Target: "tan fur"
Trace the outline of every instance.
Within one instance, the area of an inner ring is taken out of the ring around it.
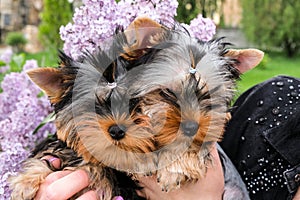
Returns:
[[[37,159],[30,159],[26,161],[23,169],[24,171],[20,173],[17,177],[11,177],[10,182],[10,187],[14,188],[14,189],[11,195],[11,200],[29,200],[34,198],[40,186],[45,180],[48,175],[52,172],[41,160]],[[103,172],[103,168],[96,165],[86,165],[70,168],[65,168],[69,170],[74,170],[81,169],[87,172],[90,178],[90,182],[89,187],[83,190],[79,193],[68,199],[74,200],[84,193],[90,190],[94,190],[98,195],[100,200],[111,200],[112,188],[110,181],[105,178],[105,172]]]
[[[25,200],[29,200],[34,198],[38,190],[40,185],[44,182],[46,177],[52,172],[41,160],[32,158],[25,161],[23,167],[22,171],[18,176],[9,178],[10,186],[10,187],[14,189],[11,195],[11,199],[14,200],[19,200],[23,199]]]
[[[124,31],[124,33],[129,44],[131,44],[132,45],[125,46],[124,49],[125,53],[121,54],[121,56],[128,60],[135,60],[139,58],[146,53],[147,53],[147,48],[150,48],[157,44],[161,41],[164,31],[163,26],[152,20],[146,17],[138,17],[135,21],[130,24],[128,28]]]
[[[27,71],[27,73],[31,80],[37,84],[48,96],[51,103],[54,104],[59,102],[63,96],[64,93],[66,92],[67,88],[63,88],[63,83],[68,81],[74,79],[74,75],[64,75],[61,73],[59,68],[52,68],[48,67],[50,68],[38,68]]]
[[[208,166],[212,165],[211,159],[209,155],[209,149],[201,149],[201,151],[197,151],[193,152],[187,151],[183,152],[172,157],[172,162],[159,162],[157,174],[157,181],[162,190],[168,192],[179,188],[183,185],[188,182],[190,183],[194,183],[205,176]],[[170,156],[169,152],[165,152],[160,154],[159,160],[161,161],[166,160],[170,160]],[[177,153],[176,151],[172,153]]]
[[[154,166],[149,161],[149,166],[145,165],[145,169],[141,168],[144,164],[145,160],[154,159],[155,155],[152,153],[155,149],[152,128],[147,120],[149,120],[148,117],[144,117],[137,115],[130,118],[123,116],[117,117],[114,119],[110,116],[102,117],[96,116],[92,113],[88,113],[73,119],[72,123],[61,124],[58,134],[59,138],[64,141],[88,162],[96,164],[103,164],[107,166],[132,172],[150,171],[154,169]],[[127,129],[125,137],[121,141],[116,141],[112,139],[108,132],[109,127],[115,124],[120,124],[125,125]],[[76,137],[70,135],[68,134],[76,131]]]

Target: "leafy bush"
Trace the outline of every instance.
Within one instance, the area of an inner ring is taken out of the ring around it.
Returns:
[[[300,9],[300,1],[292,0],[294,1],[272,0],[242,0],[243,14],[242,24],[246,35],[249,40],[264,47],[270,47],[268,48],[278,47],[282,48],[286,54],[290,57],[294,56],[300,48],[300,23],[299,19],[300,15],[299,11]]]
[[[188,23],[194,18],[197,16],[200,11],[199,7],[197,5],[195,0],[181,0],[183,1],[179,1],[179,4],[177,9],[177,13],[176,20],[180,21],[178,22]]]
[[[225,0],[218,1],[220,0],[181,0],[183,1],[178,1],[179,5],[178,6],[176,20],[187,24],[193,19],[197,17],[197,15],[201,14],[204,18],[209,17],[207,18],[212,18],[214,13],[218,12],[218,10],[223,2]]]
[[[28,42],[27,41],[23,34],[19,32],[9,32],[6,37],[5,42],[7,44],[13,47],[14,51],[17,52],[23,51],[23,49],[24,45]]]
[[[60,26],[66,24],[72,19],[72,15],[73,11],[72,4],[69,3],[68,0],[44,0],[44,8],[42,13],[41,14],[41,23],[39,27],[39,38],[42,43],[45,47],[51,48],[58,49],[62,48],[63,43],[61,39],[60,40],[59,30]]]

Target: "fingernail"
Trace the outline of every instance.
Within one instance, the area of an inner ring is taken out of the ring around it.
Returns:
[[[59,160],[58,159],[57,157],[53,157],[47,160],[51,163],[55,161],[55,160]]]
[[[114,199],[117,200],[125,200],[120,196],[118,196]]]
[[[45,156],[45,157],[41,159],[43,161],[47,164],[50,169],[55,171],[56,170],[60,168],[60,159],[56,157],[52,156],[50,158],[46,158],[49,156]]]

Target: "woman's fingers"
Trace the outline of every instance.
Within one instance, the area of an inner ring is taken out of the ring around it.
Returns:
[[[50,196],[52,195],[50,190],[48,190],[49,185],[50,185],[54,182],[67,175],[73,172],[71,171],[56,171],[58,172],[54,172],[48,175],[45,180],[40,186],[38,191],[35,197],[35,200],[47,200],[54,199]]]
[[[50,174],[46,177],[45,182],[41,185],[37,194],[35,200],[62,200],[67,199],[71,197],[89,185],[89,179],[88,175],[85,171],[81,170],[77,170],[75,171],[60,171],[54,172]]]
[[[54,172],[50,174],[46,177],[45,182],[46,183],[49,185],[58,180],[66,176],[71,173],[73,172],[71,171],[67,171],[68,170],[64,171],[60,171]]]
[[[64,171],[57,171],[52,173],[47,176],[43,184],[41,184],[38,192],[34,200],[63,200],[68,199],[85,188],[89,185],[89,177],[87,173],[83,170],[70,171],[69,169]],[[50,168],[57,169],[61,169],[61,162],[59,158],[50,155],[46,155],[41,160],[45,161],[45,162]],[[97,193],[91,190],[92,191],[88,191],[76,199],[78,200],[95,200],[99,199]],[[117,196],[112,199],[115,200],[123,200],[122,196]]]
[[[55,181],[48,186],[47,190],[48,196],[50,193],[51,199],[67,199],[71,197],[78,192],[85,188],[89,185],[89,178],[86,172],[82,170],[77,170]]]

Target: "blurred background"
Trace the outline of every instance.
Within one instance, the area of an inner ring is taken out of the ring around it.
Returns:
[[[283,1],[278,0],[183,0],[179,2],[176,19],[180,22],[188,23],[200,13],[204,17],[211,18],[217,26],[217,33],[215,37],[221,37],[225,36],[227,41],[233,44],[232,48],[245,48],[254,47],[265,51],[265,57],[262,63],[255,69],[245,74],[239,84],[240,93],[244,91],[255,84],[274,76],[282,74],[300,77],[300,57],[299,53],[300,45],[300,1],[296,0]],[[8,49],[10,49],[19,56],[16,61],[15,69],[11,69],[11,71],[18,70],[18,63],[32,58],[38,60],[39,66],[56,66],[58,61],[57,56],[57,50],[62,48],[63,43],[60,38],[59,33],[60,26],[72,21],[73,11],[83,3],[79,0],[0,0],[0,55]],[[1,72],[0,79],[4,76],[5,72]]]

